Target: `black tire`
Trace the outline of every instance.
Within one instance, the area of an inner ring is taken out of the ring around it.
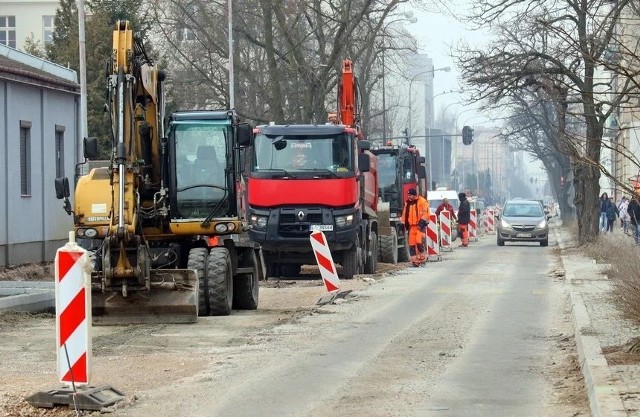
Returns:
[[[242,257],[239,261],[239,266],[244,267],[253,267],[253,273],[239,274],[233,278],[233,282],[234,286],[233,291],[233,308],[240,310],[256,310],[258,305],[259,293],[259,273],[257,257],[253,249],[246,249],[242,255]]]
[[[543,247],[547,247],[548,245],[548,238],[542,241],[540,241],[540,246]]]
[[[343,253],[342,268],[342,274],[341,278],[347,279],[351,279],[360,272],[361,259],[361,255],[360,242],[358,236],[352,247]]]
[[[208,281],[208,296],[210,308],[210,315],[215,316],[222,316],[231,314],[233,299],[233,281],[230,256],[228,250],[222,247],[215,247],[211,249],[208,260],[208,269],[207,273]]]
[[[187,267],[187,269],[196,271],[199,286],[198,295],[198,316],[209,316],[209,300],[207,296],[208,291],[207,266],[208,266],[207,262],[209,255],[208,249],[204,248],[192,248],[189,252]]]
[[[373,230],[370,234],[370,245],[369,250],[370,254],[367,254],[366,262],[364,266],[364,274],[371,274],[375,273],[377,269],[378,251],[378,241],[377,234]]]
[[[286,277],[295,278],[300,276],[301,269],[302,265],[300,264],[285,264],[281,265],[281,273],[283,277]]]
[[[398,261],[398,257],[399,253],[397,235],[395,229],[391,229],[391,235],[387,236],[379,236],[380,250],[380,260],[385,263],[396,264]]]
[[[505,241],[499,237],[499,234],[497,237],[497,245],[499,246],[503,246],[505,245]]]
[[[398,254],[397,258],[398,262],[408,262],[410,259],[409,249],[408,242],[408,235],[405,235],[404,240],[402,245],[398,245]]]

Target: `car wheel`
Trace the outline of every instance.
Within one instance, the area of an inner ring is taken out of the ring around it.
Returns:
[[[497,245],[499,246],[503,246],[505,245],[505,241],[499,237],[499,234],[497,237]]]
[[[544,239],[546,240],[540,241],[540,246],[543,247],[547,247],[548,245],[548,238]]]

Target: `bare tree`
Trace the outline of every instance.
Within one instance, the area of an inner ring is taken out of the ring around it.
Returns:
[[[460,62],[464,76],[468,83],[475,88],[475,99],[483,102],[489,107],[496,107],[512,101],[514,96],[526,89],[543,89],[549,98],[581,118],[583,125],[578,134],[568,134],[559,137],[559,150],[569,156],[572,168],[580,243],[592,240],[598,235],[598,212],[599,180],[603,167],[600,162],[605,122],[614,109],[624,102],[633,88],[634,81],[628,68],[638,68],[637,55],[627,54],[626,67],[607,61],[605,53],[610,44],[616,40],[615,29],[621,13],[630,7],[630,0],[619,0],[614,3],[597,0],[478,0],[474,21],[493,26],[496,38],[486,49],[460,48]],[[619,77],[616,91],[611,91],[610,79],[598,75],[598,69],[606,68],[617,73]]]

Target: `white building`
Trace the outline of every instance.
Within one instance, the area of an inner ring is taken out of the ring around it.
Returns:
[[[59,1],[43,0],[25,0],[21,1],[5,0],[0,0],[0,43],[15,49],[24,50],[25,44],[28,38],[31,38],[43,48],[51,41],[54,27],[54,23],[56,11],[59,5]]]

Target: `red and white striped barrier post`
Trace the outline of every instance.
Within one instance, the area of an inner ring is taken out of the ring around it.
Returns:
[[[450,212],[446,210],[440,211],[440,246],[442,250],[452,251],[453,249],[451,242],[451,234],[452,232],[451,227]]]
[[[469,240],[474,242],[478,241],[477,233],[477,214],[476,210],[471,209],[473,210],[470,210],[470,220],[468,225],[469,239]]]
[[[438,231],[437,222],[435,214],[430,214],[429,221],[427,228],[426,238],[427,248],[427,261],[439,261],[441,260],[439,240],[438,235]]]
[[[56,252],[55,265],[56,332],[57,350],[57,366],[60,382],[74,385],[89,385],[91,376],[91,340],[89,335],[91,327],[91,296],[90,277],[91,265],[86,251],[76,244],[74,237],[76,232],[70,232],[70,241]]]
[[[333,260],[324,233],[320,231],[311,232],[310,239],[312,247],[326,290],[331,293],[340,290],[340,282],[337,273],[334,261]]]
[[[489,209],[488,211],[487,209],[487,233],[490,234],[494,234],[495,232],[495,222],[494,211],[493,209]]]
[[[324,233],[320,231],[315,231],[310,234],[310,240],[319,269],[326,289],[328,294],[320,298],[317,304],[324,305],[332,302],[337,298],[343,298],[352,291],[350,290],[340,291],[340,282],[334,262]]]
[[[57,250],[55,258],[55,295],[56,317],[57,367],[60,382],[66,384],[64,388],[38,392],[25,399],[34,407],[49,408],[59,405],[66,405],[76,410],[85,410],[100,411],[125,399],[124,393],[108,385],[97,386],[89,385],[91,377],[91,273],[93,266],[86,251],[75,243],[75,231],[70,231],[69,242],[63,247]]]

